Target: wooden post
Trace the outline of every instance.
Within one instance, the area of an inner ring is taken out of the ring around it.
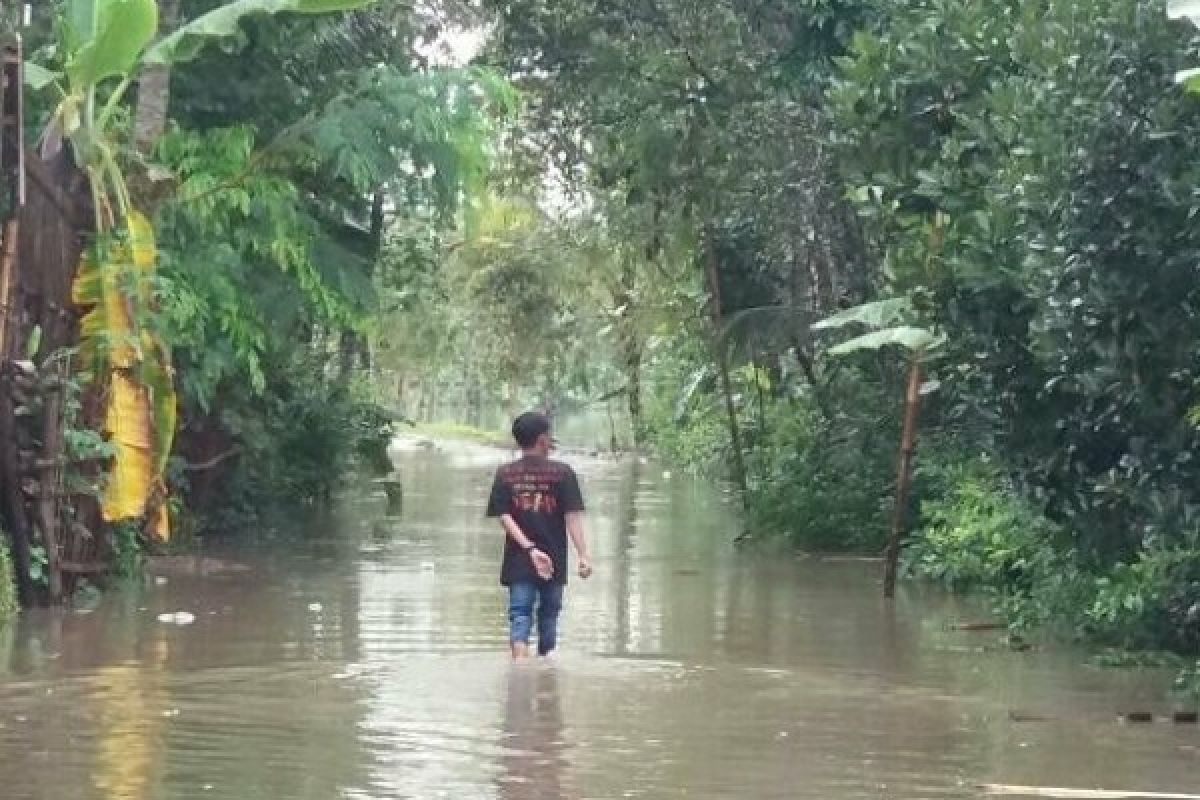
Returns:
[[[48,599],[51,604],[59,604],[63,598],[62,556],[60,530],[62,526],[61,501],[62,468],[59,458],[64,451],[63,408],[62,383],[66,378],[65,370],[57,366],[55,373],[58,379],[44,395],[42,419],[42,461],[44,465],[38,478],[37,514],[47,559],[47,581]]]
[[[884,595],[887,599],[894,597],[898,566],[900,544],[905,530],[905,523],[911,480],[912,464],[915,447],[922,378],[921,353],[912,354],[907,383],[901,443],[897,472],[895,505],[891,529],[885,552]]]

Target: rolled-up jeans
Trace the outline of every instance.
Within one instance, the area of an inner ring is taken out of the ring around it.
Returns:
[[[509,587],[510,599],[509,604],[510,642],[528,644],[532,630],[536,607],[536,614],[538,641],[538,654],[545,656],[556,648],[558,617],[562,607],[564,585],[550,582],[517,582]]]

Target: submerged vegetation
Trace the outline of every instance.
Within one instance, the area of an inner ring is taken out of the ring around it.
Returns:
[[[783,536],[802,549],[896,553],[904,574],[990,595],[1014,628],[1052,627],[1111,646],[1200,654],[1200,370],[1200,227],[1200,98],[1174,79],[1200,56],[1195,29],[1154,4],[1125,0],[1014,4],[1003,0],[842,1],[490,0],[409,5],[380,1],[65,0],[38,6],[25,34],[27,159],[77,204],[66,224],[81,245],[59,265],[58,300],[71,307],[70,324],[50,328],[34,305],[5,323],[6,391],[0,417],[19,452],[3,466],[3,503],[22,600],[57,599],[93,573],[83,559],[112,567],[167,536],[168,513],[189,530],[236,530],[268,508],[322,503],[356,467],[386,472],[388,438],[398,429],[485,436],[525,406],[595,421],[596,442],[611,450],[638,448],[731,485],[744,503],[749,537]],[[17,284],[44,254],[22,244]],[[42,239],[54,233],[29,212],[15,216]],[[454,60],[443,49],[479,39],[480,50]]]

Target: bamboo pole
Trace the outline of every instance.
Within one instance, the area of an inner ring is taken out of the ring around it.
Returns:
[[[916,430],[920,401],[920,389],[922,378],[922,367],[919,353],[914,353],[911,360],[905,397],[903,426],[897,472],[895,505],[890,533],[885,552],[884,595],[887,599],[894,597],[897,576],[900,545],[904,534],[916,438]]]
[[[16,263],[17,242],[19,230],[19,223],[16,214],[5,223],[3,229],[3,247],[0,259],[0,362],[8,357],[8,342],[10,327],[10,316],[15,317],[16,305],[13,289]]]
[[[20,485],[20,475],[17,463],[17,442],[10,353],[8,348],[17,324],[15,295],[16,245],[19,229],[18,221],[16,216],[4,225],[3,255],[0,264],[0,380],[0,449],[0,484],[4,489],[0,504],[7,513],[2,515],[6,519],[14,563],[19,602],[26,608],[34,603],[34,588],[31,578],[30,525]]]
[[[0,154],[0,166],[8,183],[11,217],[3,225],[3,242],[0,251],[0,490],[0,520],[7,523],[16,576],[18,599],[25,608],[35,601],[35,589],[31,576],[31,548],[32,528],[21,487],[17,455],[16,400],[13,391],[12,354],[20,323],[18,243],[20,231],[19,219],[25,202],[25,167],[23,143],[23,55],[20,36],[3,50],[3,89],[0,93],[0,135],[10,147]]]

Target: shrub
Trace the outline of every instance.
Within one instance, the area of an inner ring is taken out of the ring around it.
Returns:
[[[752,486],[749,509],[755,528],[784,534],[799,546],[817,550],[876,551],[882,546],[887,529],[889,508],[888,495],[894,484],[895,439],[875,425],[843,417],[830,423],[812,409],[795,409],[779,422],[751,462]]]
[[[1065,543],[1065,532],[1041,513],[996,467],[976,460],[950,467],[924,467],[919,475],[925,499],[920,504],[919,523],[904,552],[906,572],[932,580],[956,591],[979,591],[989,596],[1011,627],[1023,629],[1042,625],[1052,620],[1078,630],[1081,613],[1094,593],[1094,581],[1078,568],[1072,551]]]
[[[1200,653],[1200,550],[1194,544],[1189,546],[1152,547],[1144,550],[1135,561],[1117,565],[1095,581],[1096,594],[1082,616],[1085,631],[1094,638],[1117,646],[1131,648],[1163,648],[1186,653]]]
[[[907,570],[960,591],[983,590],[996,599],[998,609],[1015,627],[1028,627],[1053,621],[1090,640],[1123,648],[1163,648],[1184,653],[1200,652],[1200,549],[1197,534],[1171,536],[1143,546],[1135,558],[1115,565],[1085,564],[1070,546],[1064,531],[1045,517],[994,468],[976,464],[946,469],[930,468],[933,493],[921,506],[921,526],[906,550]]]
[[[982,465],[974,464],[937,470],[931,482],[944,485],[944,493],[921,502],[920,528],[907,547],[906,560],[910,571],[959,591],[984,587],[1011,592],[1029,592],[1040,576],[1049,549],[1058,533],[1052,524],[1012,490],[997,473]]]

